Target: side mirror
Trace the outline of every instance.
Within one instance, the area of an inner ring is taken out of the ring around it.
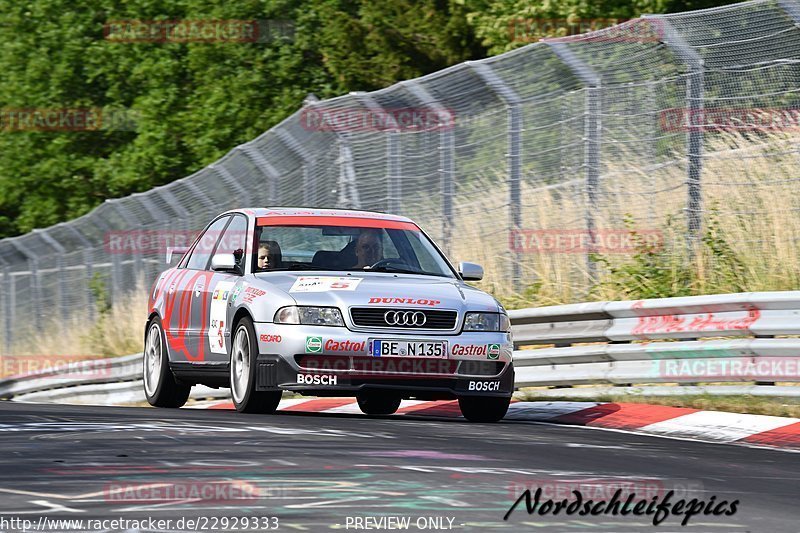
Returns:
[[[168,247],[166,251],[166,264],[171,266],[172,261],[176,256],[179,258],[186,254],[190,248],[186,247]]]
[[[465,262],[460,262],[458,266],[458,271],[461,276],[463,280],[479,281],[483,279],[484,273],[482,266],[475,263]]]
[[[211,262],[211,271],[229,271],[236,270],[237,266],[234,254],[230,253],[220,253],[213,256]]]

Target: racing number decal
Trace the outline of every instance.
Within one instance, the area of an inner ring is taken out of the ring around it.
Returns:
[[[224,333],[226,324],[226,305],[232,289],[235,282],[221,281],[215,285],[211,295],[211,302],[209,310],[209,314],[210,326],[208,332],[208,338],[211,352],[223,354],[227,352]]]

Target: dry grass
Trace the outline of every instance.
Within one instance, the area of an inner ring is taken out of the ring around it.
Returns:
[[[50,324],[35,334],[22,334],[16,336],[21,340],[14,344],[10,355],[21,356],[41,356],[55,359],[66,356],[77,359],[81,358],[106,357],[132,354],[142,351],[143,342],[144,322],[147,316],[148,289],[141,278],[133,290],[126,293],[111,307],[92,322],[85,311],[75,312],[67,322],[59,321]]]
[[[734,134],[719,135],[708,145],[703,162],[703,208],[707,221],[716,221],[715,247],[701,243],[691,254],[686,238],[686,172],[684,163],[664,165],[645,172],[642,159],[622,158],[604,168],[597,210],[592,211],[597,229],[625,229],[624,216],[631,218],[635,230],[659,230],[664,237],[664,270],[689,268],[690,282],[676,282],[675,290],[695,294],[796,289],[800,283],[800,196],[796,193],[800,180],[797,171],[800,155],[796,149],[797,137],[775,133],[750,140]],[[515,255],[508,250],[508,194],[500,174],[459,188],[457,215],[458,236],[451,255],[458,260],[474,260],[483,264],[487,277],[477,286],[494,294],[510,308],[558,304],[590,300],[612,300],[637,298],[637,288],[608,284],[609,269],[598,265],[594,281],[590,275],[586,253],[534,253]],[[529,229],[584,229],[586,220],[585,199],[581,185],[545,188],[522,182],[523,227]],[[602,254],[613,268],[631,264],[632,253]],[[511,284],[512,263],[517,258],[523,282]]]

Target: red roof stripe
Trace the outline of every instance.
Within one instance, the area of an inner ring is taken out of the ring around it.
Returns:
[[[414,223],[394,220],[356,217],[320,216],[268,216],[257,218],[257,226],[328,226],[347,227],[370,228],[393,229],[419,231],[419,229]]]

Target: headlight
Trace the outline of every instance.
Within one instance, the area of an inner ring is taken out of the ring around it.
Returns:
[[[506,332],[510,330],[510,323],[507,315],[503,313],[470,312],[466,314],[465,318],[464,331]]]
[[[326,326],[344,326],[342,315],[338,308],[320,307],[307,307],[290,306],[281,308],[277,311],[274,317],[274,322],[284,324],[296,324]]]

